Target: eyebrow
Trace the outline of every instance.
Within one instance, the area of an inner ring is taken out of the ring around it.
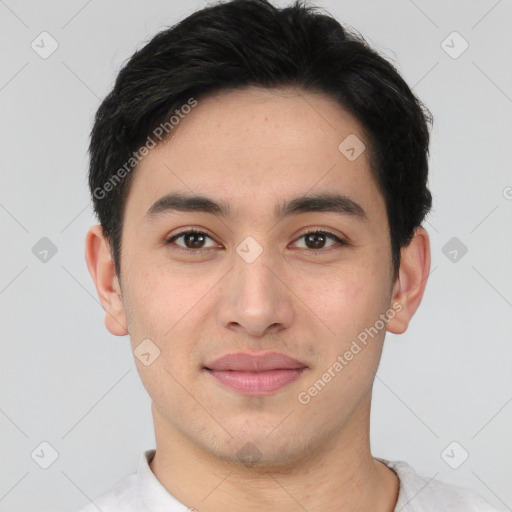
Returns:
[[[275,217],[280,220],[286,217],[303,213],[316,212],[330,212],[368,222],[368,216],[362,206],[345,195],[336,193],[316,193],[318,194],[300,196],[276,205],[274,212]],[[147,211],[146,216],[147,220],[155,220],[162,215],[171,212],[203,212],[226,218],[233,217],[228,203],[199,195],[190,195],[185,193],[175,192],[166,195],[157,200]]]

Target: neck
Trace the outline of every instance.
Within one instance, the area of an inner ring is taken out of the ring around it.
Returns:
[[[153,407],[157,450],[149,466],[162,485],[180,502],[199,511],[218,512],[232,512],[241,510],[252,512],[271,510],[278,512],[321,510],[327,512],[394,512],[400,484],[397,475],[383,464],[373,459],[370,451],[369,436],[369,419],[370,399],[359,407],[342,430],[330,434],[321,447],[279,467],[252,467],[223,460],[200,448],[184,435],[167,423],[158,410]]]

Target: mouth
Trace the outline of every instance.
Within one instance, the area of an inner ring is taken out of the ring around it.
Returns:
[[[227,354],[204,366],[203,370],[224,386],[240,393],[251,396],[263,396],[271,394],[285,387],[298,379],[307,368],[305,364],[291,357],[275,352],[269,353],[239,353]]]

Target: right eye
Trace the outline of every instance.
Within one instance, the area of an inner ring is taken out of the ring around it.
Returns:
[[[193,229],[190,229],[174,235],[165,241],[166,245],[172,244],[176,244],[180,249],[185,251],[188,253],[195,253],[199,252],[205,248],[204,244],[205,244],[206,239],[214,240],[204,232],[197,230]],[[183,245],[175,242],[180,239],[183,239]],[[215,246],[215,243],[212,245]]]

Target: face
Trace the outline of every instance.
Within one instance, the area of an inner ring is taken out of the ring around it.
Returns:
[[[365,144],[365,136],[355,119],[328,96],[290,90],[272,91],[249,88],[201,100],[175,129],[172,138],[150,150],[136,170],[125,208],[121,278],[124,313],[133,349],[146,339],[154,361],[147,365],[135,359],[143,383],[153,402],[156,429],[177,432],[196,446],[224,460],[236,462],[244,451],[253,451],[252,458],[268,465],[297,461],[351,430],[365,429],[374,374],[379,362],[386,328],[383,319],[392,315],[392,273],[390,241],[385,203],[370,172],[367,150],[352,162],[338,149],[341,142],[352,134]],[[215,376],[208,368],[222,355],[241,352],[257,355],[276,351],[301,363],[293,370],[276,369],[265,377],[226,371]],[[224,215],[197,207],[189,211],[152,207],[163,195],[176,194],[203,196],[227,207]],[[294,199],[325,194],[343,196],[346,202],[303,201],[302,208],[284,207]]]

